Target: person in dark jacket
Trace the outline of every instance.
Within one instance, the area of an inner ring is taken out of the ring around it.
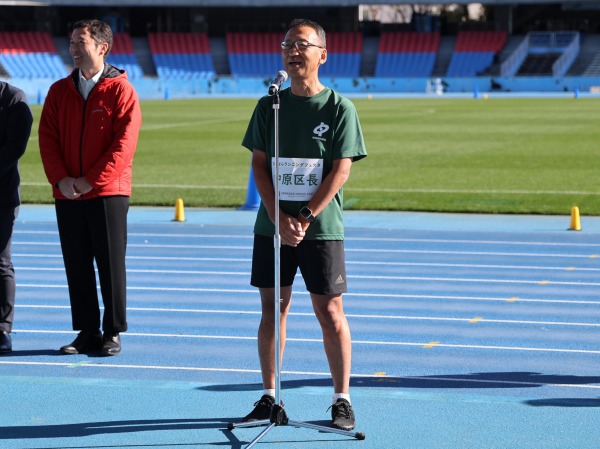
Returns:
[[[25,152],[33,121],[32,114],[23,91],[5,82],[0,82],[0,353],[8,353],[12,351],[12,345],[11,334],[14,316],[15,294],[15,273],[11,255],[11,245],[14,222],[18,214],[20,203],[20,178],[18,166],[18,161]]]
[[[131,191],[132,164],[142,120],[139,99],[125,72],[104,62],[112,47],[113,34],[109,25],[99,20],[83,20],[73,25],[70,41],[70,51],[75,68],[71,74],[51,86],[45,101],[39,125],[39,141],[41,158],[47,178],[53,189],[58,227],[69,290],[73,328],[81,332],[73,342],[60,348],[62,354],[81,354],[100,350],[102,355],[117,355],[121,350],[120,333],[127,331],[126,310],[126,275],[125,258],[127,238],[127,216]],[[94,262],[97,266],[104,311],[101,323]]]

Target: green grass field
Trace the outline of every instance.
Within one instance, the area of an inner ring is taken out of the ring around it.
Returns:
[[[600,125],[600,100],[591,98],[535,99],[366,99],[354,100],[360,116],[369,156],[355,165],[344,191],[345,208],[353,209],[498,213],[569,214],[573,205],[579,206],[582,215],[600,215]],[[177,198],[183,198],[186,206],[237,208],[245,202],[251,154],[240,144],[256,100],[209,99],[198,100],[147,101],[142,103],[144,121],[134,162],[134,185],[132,205],[152,205],[173,206]],[[33,106],[35,121],[28,150],[21,161],[23,203],[47,203],[52,201],[39,156],[37,127],[41,106]]]

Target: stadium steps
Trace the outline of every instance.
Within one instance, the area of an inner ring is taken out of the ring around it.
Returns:
[[[210,45],[213,64],[215,69],[215,73],[219,75],[230,75],[231,71],[228,58],[226,42],[225,38],[219,37],[209,38]]]
[[[600,35],[582,35],[581,38],[579,55],[578,56],[569,69],[566,75],[569,76],[596,76],[600,74]]]
[[[500,76],[501,66],[504,61],[511,56],[511,55],[517,48],[521,43],[524,38],[524,35],[517,35],[513,36],[507,36],[507,40],[505,45],[502,49],[498,54],[493,64],[486,70],[481,75],[494,76]]]
[[[363,41],[363,49],[361,57],[360,75],[364,77],[370,77],[374,76],[377,58],[377,53],[379,45],[379,37],[365,37]]]
[[[441,36],[440,43],[432,72],[432,77],[443,77],[447,72],[452,56],[453,52],[456,42],[456,36]]]
[[[73,70],[73,61],[69,51],[69,41],[68,37],[64,36],[65,37],[52,37],[52,40],[56,49],[58,56],[59,56],[69,72]]]
[[[543,54],[529,54],[519,68],[515,76],[552,76],[552,67],[554,63],[561,55],[560,53],[547,53]]]
[[[584,76],[600,76],[600,52],[594,56],[594,57],[586,69],[582,74]]]
[[[152,56],[148,42],[147,38],[143,37],[136,37],[132,38],[132,42],[137,60],[145,76],[156,76],[157,74],[156,68],[153,61]]]

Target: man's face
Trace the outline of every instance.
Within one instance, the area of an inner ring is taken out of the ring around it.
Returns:
[[[77,28],[72,33],[70,41],[70,53],[73,59],[74,65],[85,73],[87,73],[102,66],[104,59],[104,55],[108,47],[108,43],[98,44],[96,43],[87,28]]]
[[[286,71],[291,78],[308,78],[312,76],[317,76],[319,66],[325,62],[327,58],[327,51],[323,48],[319,48],[322,44],[316,32],[313,28],[306,26],[298,26],[289,30],[285,37],[285,41],[290,43],[300,41],[309,43],[314,45],[299,49],[300,45],[294,45],[289,49],[282,50],[283,63]]]

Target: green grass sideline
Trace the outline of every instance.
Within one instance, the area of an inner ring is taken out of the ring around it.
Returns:
[[[355,99],[370,156],[353,166],[351,177],[343,191],[346,209],[492,213],[569,214],[573,205],[579,206],[582,215],[600,215],[600,125],[600,100],[592,98],[530,99],[463,99],[434,98],[430,99]],[[195,100],[143,101],[142,108],[144,121],[134,162],[134,181],[132,205],[173,206],[177,198],[183,198],[186,206],[235,208],[243,204],[246,198],[251,153],[240,145],[256,99],[202,99]],[[48,203],[52,201],[39,156],[37,129],[41,107],[33,106],[35,121],[27,152],[20,161],[23,203]]]

